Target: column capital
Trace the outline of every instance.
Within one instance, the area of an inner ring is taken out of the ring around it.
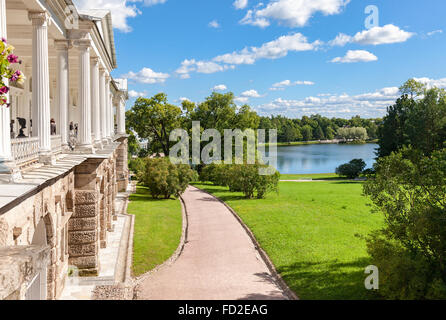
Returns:
[[[33,25],[42,26],[50,23],[50,16],[47,11],[29,11],[28,13],[28,17],[31,22],[32,20],[32,23]]]
[[[91,48],[92,44],[90,39],[75,39],[77,40],[73,40],[74,45],[83,50],[89,50]]]
[[[54,44],[56,51],[65,51],[72,48],[73,46],[72,41],[70,40],[54,40]]]
[[[99,64],[100,59],[98,58],[100,57],[91,57],[90,59],[92,63],[92,64],[96,65]]]

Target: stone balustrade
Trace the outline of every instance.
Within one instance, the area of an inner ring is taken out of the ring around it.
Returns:
[[[54,154],[58,154],[62,152],[62,139],[61,135],[55,135],[51,136],[51,149]]]
[[[32,164],[38,161],[39,157],[39,137],[32,137],[30,138],[20,138],[11,140],[11,144],[12,154],[17,166],[21,167]]]

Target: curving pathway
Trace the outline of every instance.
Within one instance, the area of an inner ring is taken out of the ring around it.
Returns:
[[[170,265],[165,266],[142,281],[138,287],[137,292],[138,299],[147,300],[252,300],[287,299],[280,287],[275,283],[268,268],[263,261],[245,230],[224,204],[212,196],[194,187],[189,187],[183,196],[187,211],[188,219],[188,229],[186,242],[183,251],[177,260]]]

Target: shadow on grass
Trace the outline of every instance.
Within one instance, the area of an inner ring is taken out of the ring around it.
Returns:
[[[277,269],[291,289],[303,300],[375,300],[380,298],[375,292],[365,289],[364,282],[367,276],[364,272],[365,268],[370,264],[370,260],[366,258],[362,258],[353,262],[345,263],[337,261],[317,262],[300,262],[287,266],[283,266]]]
[[[175,198],[163,199],[165,198],[153,198],[148,188],[140,186],[138,186],[137,189],[137,193],[133,194],[130,195],[130,201],[133,202],[159,202],[163,201],[176,200]]]

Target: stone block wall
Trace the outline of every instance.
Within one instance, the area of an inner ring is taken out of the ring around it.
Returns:
[[[128,184],[129,175],[128,162],[128,138],[124,137],[120,137],[117,141],[121,143],[117,150],[116,166],[117,168],[117,186],[118,192],[125,192]]]

